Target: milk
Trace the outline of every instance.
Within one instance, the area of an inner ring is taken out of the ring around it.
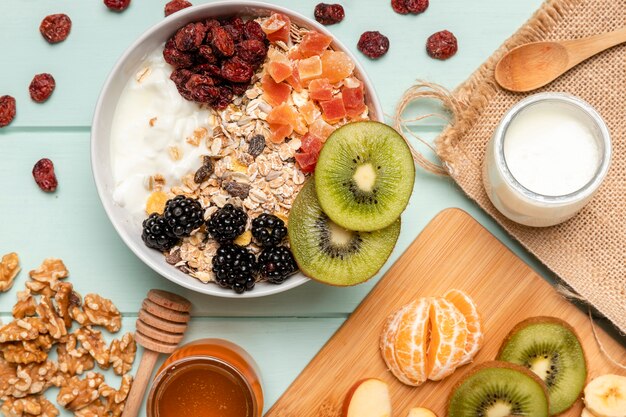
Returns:
[[[538,194],[549,196],[558,196],[570,194],[579,190],[592,180],[598,168],[601,156],[597,141],[588,118],[577,109],[567,104],[555,102],[541,102],[532,105],[517,114],[506,130],[504,138],[504,153],[505,161],[513,177],[525,188]]]

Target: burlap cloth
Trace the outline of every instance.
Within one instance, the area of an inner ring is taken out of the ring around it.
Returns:
[[[451,93],[431,84],[419,84],[409,90],[398,106],[399,116],[411,100],[422,96],[441,99],[454,116],[454,120],[436,140],[436,151],[442,162],[442,166],[429,162],[418,153],[414,153],[417,162],[432,172],[451,176],[465,192],[493,217],[514,237],[591,305],[615,324],[622,332],[626,332],[626,45],[615,47],[587,60],[544,88],[535,92],[545,91],[566,92],[579,96],[593,105],[605,119],[612,135],[613,155],[610,171],[598,194],[576,217],[562,224],[547,228],[532,228],[519,225],[502,216],[490,202],[483,187],[481,171],[486,145],[503,115],[511,106],[528,95],[507,92],[496,85],[493,74],[496,63],[505,52],[518,45],[541,40],[575,39],[615,30],[626,26],[626,0],[549,0],[466,81]],[[402,122],[397,114],[397,127],[401,127]]]

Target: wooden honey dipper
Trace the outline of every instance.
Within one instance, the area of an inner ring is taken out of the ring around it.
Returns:
[[[136,417],[142,404],[146,389],[160,353],[171,354],[182,340],[190,318],[191,303],[186,299],[178,295],[161,290],[151,289],[144,300],[136,322],[136,329],[135,338],[137,343],[145,348],[131,389],[123,412],[122,417]]]

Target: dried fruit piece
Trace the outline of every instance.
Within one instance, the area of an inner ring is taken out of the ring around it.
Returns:
[[[50,43],[56,43],[64,41],[68,36],[71,30],[72,23],[70,18],[65,14],[55,14],[44,17],[40,25],[40,32],[46,41]]]
[[[314,100],[320,101],[324,101],[331,100],[333,96],[333,88],[327,78],[319,78],[311,81],[309,85],[310,98]]]
[[[254,72],[251,66],[247,63],[238,57],[235,57],[228,60],[224,61],[221,68],[221,73],[222,77],[230,81],[237,83],[249,83],[254,73]]]
[[[303,37],[301,42],[295,50],[294,55],[298,55],[297,59],[307,58],[312,56],[321,55],[330,45],[332,41],[331,37],[316,31],[308,31]]]
[[[190,23],[184,26],[177,31],[174,37],[174,44],[178,50],[186,52],[196,50],[202,43],[206,34],[206,28],[202,23],[198,22],[196,23]]]
[[[169,64],[177,68],[187,68],[193,65],[193,57],[191,54],[184,52],[178,50],[175,45],[174,39],[172,38],[166,42],[163,53],[164,60]]]
[[[214,170],[214,165],[212,159],[208,156],[203,156],[203,164],[196,172],[194,176],[194,183],[200,184],[205,181],[209,179],[209,177],[213,174]]]
[[[16,113],[16,102],[13,96],[5,95],[0,97],[0,128],[4,127],[8,125],[12,122],[15,117]]]
[[[222,56],[229,57],[233,55],[235,50],[235,46],[234,41],[232,37],[223,27],[219,26],[214,26],[209,29],[211,34],[211,45],[214,49],[214,51],[220,53]]]
[[[410,13],[414,14],[418,14],[422,13],[428,8],[429,4],[429,0],[406,0],[406,7]]]
[[[191,5],[193,4],[185,0],[172,0],[165,5],[164,11],[165,17],[166,17],[185,8],[193,6]]]
[[[41,190],[47,192],[54,192],[58,186],[58,182],[54,170],[54,164],[50,159],[44,158],[38,161],[34,166],[32,172],[35,181]]]
[[[407,5],[407,0],[391,0],[391,5],[394,11],[397,13],[404,15],[408,14],[409,12]]]
[[[110,353],[109,362],[113,368],[114,372],[118,375],[122,376],[131,370],[135,357],[137,347],[132,333],[127,333],[122,336],[122,338],[113,340],[110,346]]]
[[[314,10],[314,16],[316,20],[320,23],[324,25],[329,25],[336,24],[342,21],[345,17],[345,12],[343,7],[339,4],[333,4],[319,3]]]
[[[331,84],[337,83],[350,76],[355,68],[355,65],[348,55],[340,51],[327,50],[323,52],[321,56],[322,68],[322,73],[320,78],[327,78]]]
[[[267,42],[267,38],[264,31],[259,23],[253,20],[248,20],[250,21],[245,22],[243,30],[244,32],[244,36],[246,40],[256,40],[265,43]]]
[[[448,59],[454,55],[455,55],[458,49],[458,45],[456,37],[450,32],[446,30],[435,33],[428,38],[426,44],[426,49],[429,56],[435,59],[444,60]]]
[[[323,101],[319,103],[321,108],[324,119],[328,122],[335,122],[340,120],[346,117],[347,113],[344,104],[343,99],[341,95],[340,95],[328,101]]]
[[[274,143],[281,143],[293,133],[293,126],[286,124],[270,124],[270,134],[271,132],[270,140]]]
[[[301,81],[306,82],[322,76],[323,71],[322,66],[322,59],[318,56],[313,56],[306,59],[299,60],[297,66],[299,75]]]
[[[31,99],[36,102],[41,103],[46,101],[50,97],[54,90],[56,85],[55,80],[51,74],[45,73],[35,75],[29,86],[29,91]]]
[[[0,292],[4,292],[9,290],[12,286],[15,278],[21,269],[19,265],[19,258],[17,253],[13,252],[7,254],[3,256],[0,262]]]
[[[281,41],[288,45],[290,41],[290,31],[291,21],[289,17],[280,13],[274,13],[260,25],[266,34],[269,41],[275,43]]]
[[[251,185],[235,181],[230,181],[222,183],[224,190],[228,192],[232,197],[238,197],[242,199],[242,200],[248,197],[249,192],[251,188]]]
[[[120,12],[125,10],[130,6],[131,0],[104,0],[104,4],[108,9],[116,12]]]
[[[271,106],[275,107],[285,103],[288,99],[291,93],[291,87],[284,83],[278,83],[270,76],[266,74],[261,80],[261,84],[263,91],[263,97]]]
[[[249,40],[245,40],[241,42],[236,45],[236,55],[244,61],[254,66],[262,64],[267,54],[267,49],[265,45],[262,41],[253,39]]]
[[[299,110],[305,121],[309,126],[315,122],[315,120],[321,116],[321,113],[313,101],[309,100],[304,105],[299,108]]]
[[[146,203],[146,213],[149,215],[153,213],[163,214],[164,209],[166,203],[168,199],[168,195],[162,191],[156,191],[151,193]]]
[[[363,54],[372,59],[377,59],[386,54],[389,48],[389,39],[384,35],[377,31],[366,31],[361,36],[358,42],[357,47]]]
[[[264,149],[266,144],[264,135],[258,134],[252,137],[249,142],[248,147],[248,152],[254,159],[262,153]]]

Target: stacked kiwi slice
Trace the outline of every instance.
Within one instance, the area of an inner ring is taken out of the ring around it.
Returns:
[[[492,417],[523,416],[544,417],[560,414],[572,407],[581,394],[587,377],[586,361],[582,347],[574,329],[562,320],[552,317],[534,317],[521,322],[513,328],[502,344],[496,361],[481,364],[464,376],[454,389],[449,399],[448,417]]]
[[[297,263],[304,274],[314,279],[331,285],[344,286],[359,284],[372,277],[384,264],[393,250],[400,231],[400,216],[407,205],[413,189],[415,170],[411,153],[402,136],[389,126],[376,122],[369,121],[349,123],[336,130],[327,140],[320,154],[314,174],[305,184],[293,204],[290,212],[288,229],[290,245]]]

